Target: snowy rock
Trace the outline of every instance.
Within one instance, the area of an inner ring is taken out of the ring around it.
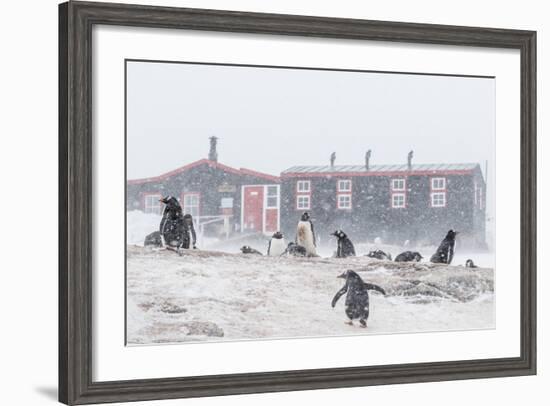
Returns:
[[[218,326],[217,324],[210,322],[194,321],[190,321],[192,322],[187,322],[182,325],[188,330],[187,335],[193,335],[213,337],[223,337],[224,333],[223,329]]]
[[[178,314],[187,312],[187,308],[181,307],[175,304],[167,302],[166,302],[161,305],[160,311],[171,314]]]

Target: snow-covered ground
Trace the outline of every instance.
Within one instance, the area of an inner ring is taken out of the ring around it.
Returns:
[[[127,252],[127,344],[175,343],[201,341],[280,338],[457,330],[494,328],[494,271],[490,268],[467,269],[461,266],[447,266],[428,263],[399,263],[375,260],[362,256],[347,259],[325,258],[279,258],[201,250],[187,251],[180,257],[173,251],[161,250],[156,251],[129,244]],[[347,269],[355,269],[365,281],[381,285],[388,295],[371,292],[371,310],[367,329],[344,324],[344,296],[333,309],[330,305],[333,295],[343,286],[343,280],[336,277]],[[128,242],[140,243],[129,231]]]

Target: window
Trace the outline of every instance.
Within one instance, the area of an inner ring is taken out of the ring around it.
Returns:
[[[405,179],[392,179],[392,188],[391,186],[392,191],[405,191]]]
[[[406,181],[403,177],[398,179],[391,179],[391,208],[406,208]]]
[[[392,208],[405,208],[406,206],[406,202],[405,193],[393,193],[391,199]]]
[[[432,178],[431,181],[431,189],[434,190],[445,190],[446,188],[446,179],[444,178]]]
[[[302,210],[309,210],[310,208],[310,196],[308,195],[297,195],[297,203],[296,205],[297,209]]]
[[[444,192],[433,192],[435,193],[431,193],[431,206],[434,207],[445,207],[446,205],[446,193]]]
[[[200,212],[200,193],[183,193],[183,210],[184,214],[190,214],[194,217],[198,217]]]
[[[340,194],[338,195],[337,204],[337,208],[340,209],[350,209],[352,208],[351,199],[351,195],[349,194]]]
[[[307,180],[297,181],[296,196],[296,210],[309,210],[311,206],[311,181]]]
[[[430,199],[430,207],[446,207],[446,178],[440,177],[435,177],[431,178],[431,182],[430,184],[431,188]]]
[[[144,213],[162,214],[162,204],[160,200],[163,196],[159,194],[146,194],[144,197]]]
[[[279,200],[278,186],[267,186],[267,195],[266,208],[278,208],[279,204],[278,200]]]
[[[352,188],[352,184],[351,180],[338,180],[337,189],[338,192],[351,192]]]
[[[227,198],[221,198],[221,208],[224,209],[229,209],[233,208],[233,204],[234,200],[233,198],[229,198],[225,197]]]
[[[341,209],[350,210],[352,209],[352,193],[351,195],[352,187],[352,181],[348,179],[343,180],[337,180],[337,193],[336,195],[337,209]]]
[[[300,193],[310,193],[311,189],[311,182],[302,180],[297,182],[297,192]]]

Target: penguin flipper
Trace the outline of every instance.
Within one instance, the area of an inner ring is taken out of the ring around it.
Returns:
[[[331,306],[334,308],[337,302],[341,296],[347,292],[347,282],[346,285],[341,289],[337,292],[332,301]]]
[[[371,290],[375,290],[383,294],[384,295],[386,295],[386,293],[384,289],[377,285],[369,283],[364,283],[366,289]]]

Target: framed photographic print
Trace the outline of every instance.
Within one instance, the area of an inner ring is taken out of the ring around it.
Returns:
[[[70,2],[59,5],[60,290],[59,367],[60,402],[76,404],[236,394],[536,374],[536,81],[535,32],[527,31],[100,3]]]

